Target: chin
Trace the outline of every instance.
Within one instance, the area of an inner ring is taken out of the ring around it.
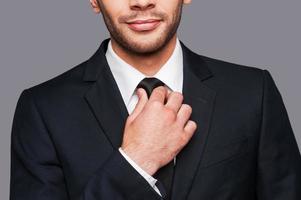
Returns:
[[[149,54],[157,52],[163,46],[164,42],[160,40],[160,37],[159,39],[146,41],[145,40],[139,41],[136,40],[131,42],[128,48],[133,52],[135,52],[137,54]]]
[[[127,42],[129,45],[129,47],[137,51],[137,52],[146,53],[151,53],[158,50],[159,49],[166,43],[166,36],[162,37],[162,34],[155,34],[157,35],[153,35],[138,37],[140,36],[135,37],[131,37],[131,39]]]

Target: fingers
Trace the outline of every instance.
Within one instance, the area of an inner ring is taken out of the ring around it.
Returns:
[[[157,101],[162,103],[163,105],[166,97],[167,98],[168,93],[167,88],[163,86],[158,86],[160,87],[157,87],[153,90],[149,99],[150,103],[152,101]]]
[[[182,128],[183,126],[184,132],[183,134],[186,134],[184,135],[185,141],[187,141],[188,142],[193,135],[197,128],[197,124],[194,121],[190,120],[189,119],[192,113],[192,109],[190,105],[186,104],[182,104],[181,108],[179,110],[177,117],[177,121]]]
[[[184,128],[184,130],[188,135],[188,137],[191,137],[197,128],[197,125],[194,121],[190,120],[189,120]]]
[[[147,94],[145,90],[142,88],[138,88],[137,91],[138,101],[132,113],[131,114],[131,118],[134,120],[142,111],[148,100]]]
[[[182,105],[179,110],[177,116],[177,120],[180,126],[183,127],[184,127],[187,122],[189,119],[191,115],[192,111],[191,105],[190,107],[188,104],[182,104]]]
[[[167,103],[164,105],[168,108],[171,109],[176,113],[178,113],[179,110],[182,105],[183,99],[183,95],[181,93],[177,92],[171,92],[170,94],[169,92]]]
[[[185,144],[187,144],[192,137],[195,132],[197,128],[197,125],[194,121],[190,120],[189,120],[185,126],[184,128],[184,132],[182,136],[183,140],[184,138]]]

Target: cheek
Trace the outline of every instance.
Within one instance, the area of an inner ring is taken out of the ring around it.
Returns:
[[[181,3],[182,5],[182,0],[162,0],[164,1],[159,1],[161,2],[157,3],[157,7],[158,7],[167,13],[171,14],[172,13],[177,9],[177,6],[178,8]]]
[[[165,1],[160,1],[157,6],[158,10],[165,13],[168,17],[168,19],[169,23],[175,22],[173,21],[177,19],[175,19],[177,15],[178,15],[180,11],[181,13],[180,9],[182,0],[178,1],[180,0],[163,0]]]
[[[107,12],[111,17],[113,21],[116,21],[118,17],[119,16],[123,14],[121,13],[128,13],[126,9],[128,9],[128,5],[125,0],[101,0],[103,1],[103,5],[105,8]]]

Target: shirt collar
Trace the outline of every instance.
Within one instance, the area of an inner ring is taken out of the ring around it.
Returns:
[[[131,97],[134,93],[137,86],[141,80],[147,76],[142,73],[132,66],[127,63],[117,55],[114,51],[112,47],[111,41],[110,39],[106,53],[106,58],[112,73],[120,91],[123,99],[127,106]],[[161,68],[153,77],[155,77],[162,81],[166,85],[167,85],[170,90],[175,91],[182,93],[183,73],[183,55],[181,46],[179,41],[177,37],[175,49],[172,54],[165,64]]]

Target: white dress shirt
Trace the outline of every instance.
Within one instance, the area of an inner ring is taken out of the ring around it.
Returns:
[[[142,73],[132,66],[127,63],[117,55],[114,51],[112,47],[111,41],[109,41],[108,48],[106,52],[106,58],[111,71],[117,84],[129,114],[131,114],[134,109],[136,104],[138,101],[138,97],[136,93],[136,88],[140,81],[146,77],[149,77]],[[182,93],[183,85],[183,58],[182,49],[179,41],[177,37],[175,49],[170,57],[167,61],[161,68],[153,77],[155,77],[162,81],[167,87],[169,91],[176,91]],[[158,189],[155,184],[157,180],[152,176],[146,172],[140,167],[129,157],[125,153],[120,146],[119,151],[125,158],[146,180],[154,189],[159,195],[161,195]],[[174,158],[174,165],[176,162],[176,158]]]

